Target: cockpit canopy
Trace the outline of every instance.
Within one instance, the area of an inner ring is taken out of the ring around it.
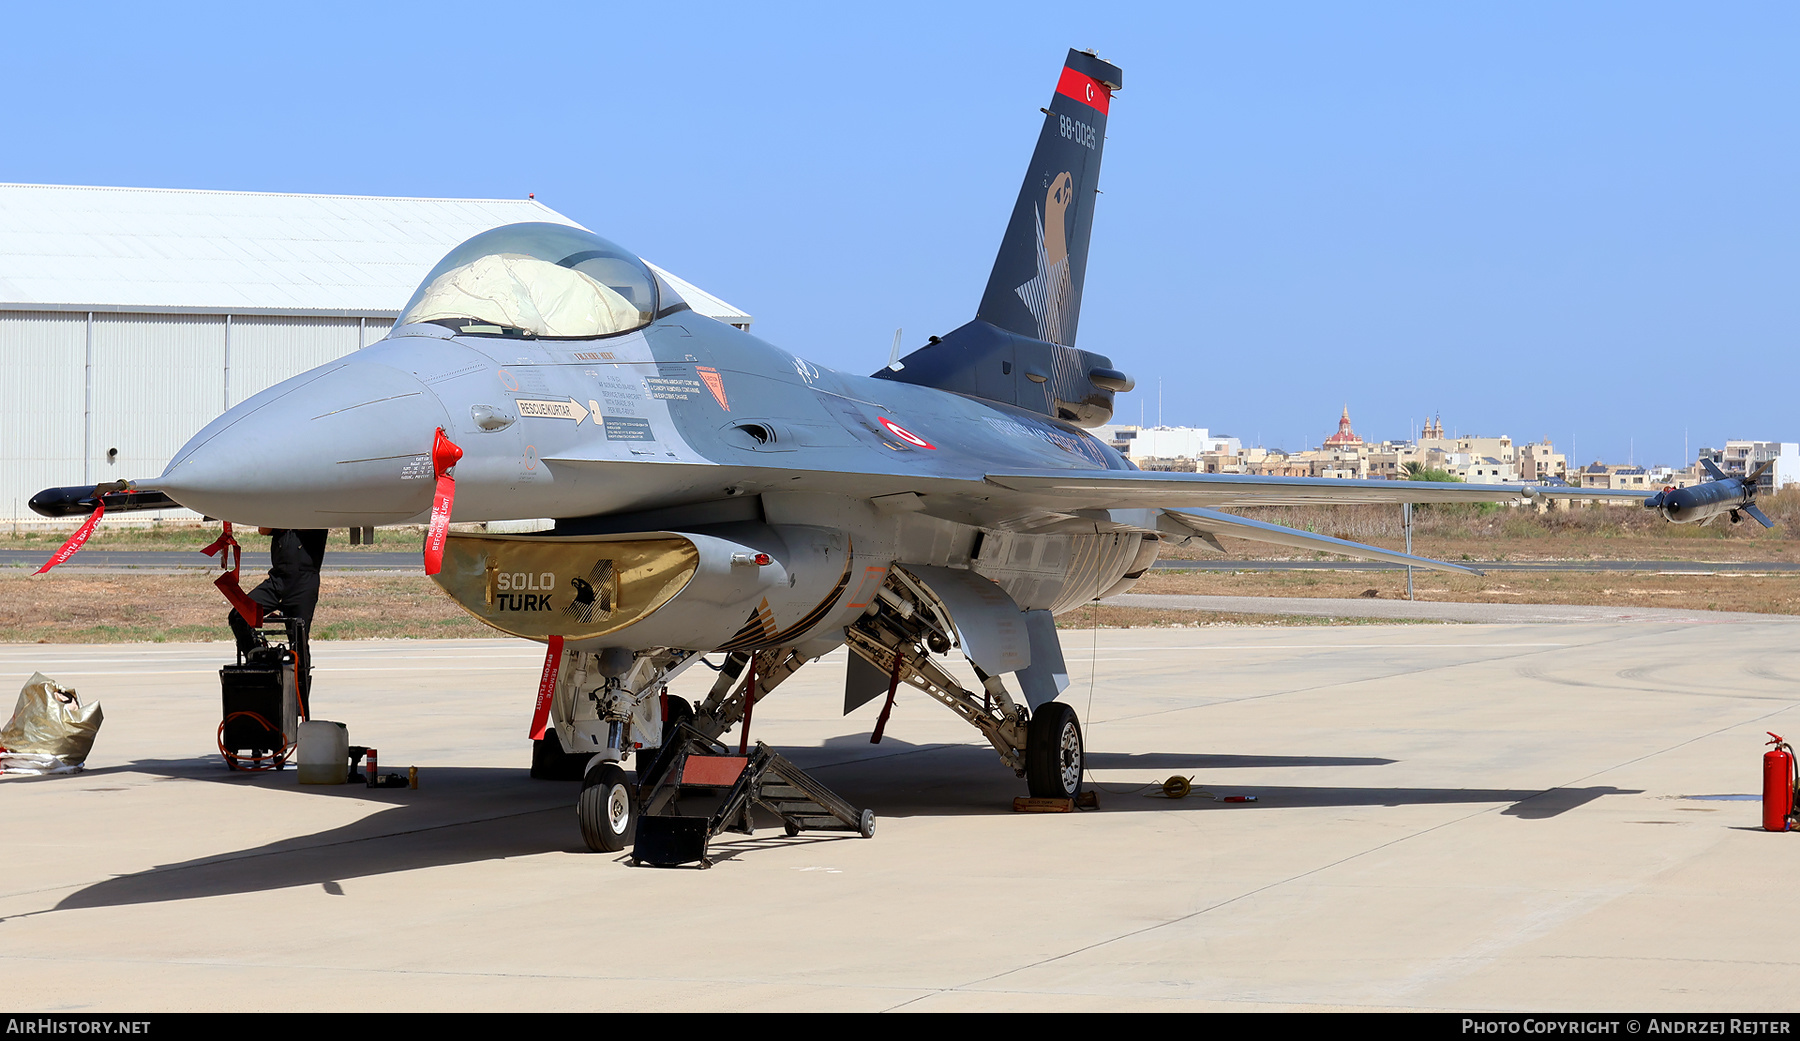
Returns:
[[[650,324],[658,308],[657,281],[640,259],[591,232],[564,225],[534,222],[508,225],[476,235],[457,247],[435,266],[406,305],[399,324],[436,323],[472,335],[573,339],[596,338],[627,332]]]

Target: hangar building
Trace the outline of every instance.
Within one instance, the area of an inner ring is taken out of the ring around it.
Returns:
[[[37,520],[26,505],[32,493],[47,487],[155,477],[191,435],[227,408],[270,385],[382,339],[424,274],[453,246],[484,230],[515,222],[577,223],[534,200],[429,199],[71,186],[0,184],[0,370],[6,374],[0,422],[0,516],[19,522]],[[748,329],[751,316],[663,271],[697,312]]]

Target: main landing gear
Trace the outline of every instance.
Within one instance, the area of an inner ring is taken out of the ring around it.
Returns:
[[[966,689],[930,655],[948,650],[953,632],[942,604],[923,585],[908,580],[895,569],[882,589],[879,608],[845,630],[849,649],[881,671],[941,702],[983,734],[1006,765],[1026,780],[1031,797],[1075,799],[1081,794],[1085,768],[1082,731],[1075,709],[1060,701],[1046,701],[1033,710],[1015,701],[1000,680],[975,667],[983,688],[979,693]]]
[[[1084,771],[1082,731],[1075,711],[1065,703],[1052,701],[1040,706],[1030,719],[1026,747],[1026,777],[1031,797],[1075,799],[1080,793]]]

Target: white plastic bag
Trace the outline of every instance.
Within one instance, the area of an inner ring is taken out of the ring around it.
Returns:
[[[83,767],[66,765],[56,756],[47,754],[0,751],[0,775],[13,776],[39,776],[79,772]]]

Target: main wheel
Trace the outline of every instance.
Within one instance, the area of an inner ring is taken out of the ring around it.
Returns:
[[[578,818],[584,840],[590,849],[597,852],[616,852],[624,849],[633,841],[639,808],[636,794],[622,770],[615,763],[604,763],[587,773],[577,804]]]
[[[696,715],[693,703],[683,698],[671,697],[668,703],[667,719],[664,724],[665,739],[676,724],[686,722],[691,722]]]
[[[1064,703],[1053,701],[1043,704],[1033,715],[1028,726],[1026,756],[1026,774],[1030,796],[1042,798],[1074,798],[1080,793],[1084,769],[1082,735],[1076,712]]]
[[[665,745],[674,738],[674,728],[680,723],[690,722],[696,717],[692,703],[678,697],[670,697],[668,701],[667,716],[662,725],[662,739]],[[651,776],[650,768],[661,751],[661,746],[638,749],[634,754],[634,765],[640,791],[645,791],[657,779]]]

